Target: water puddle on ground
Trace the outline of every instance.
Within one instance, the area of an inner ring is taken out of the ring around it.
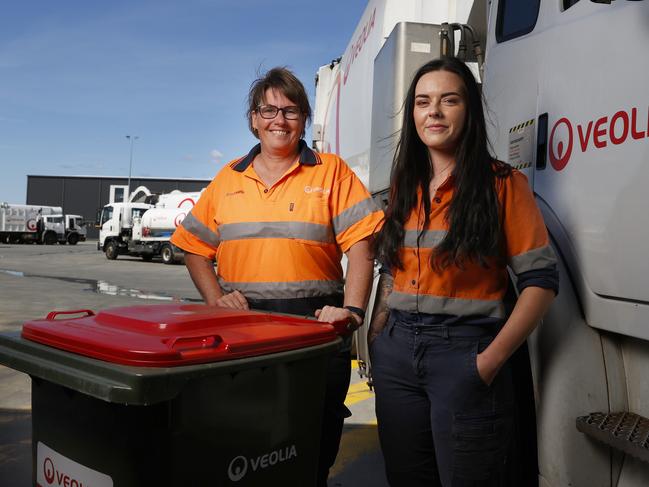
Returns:
[[[123,296],[151,300],[184,302],[202,302],[202,300],[197,298],[190,298],[174,296],[164,293],[121,287],[106,281],[87,279],[40,275],[5,269],[0,269],[0,272],[9,275],[16,277],[50,279],[65,282],[80,284],[88,286],[83,291],[113,296]]]

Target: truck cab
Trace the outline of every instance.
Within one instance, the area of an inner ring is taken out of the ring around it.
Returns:
[[[121,253],[126,253],[128,246],[128,242],[132,237],[132,232],[134,220],[140,218],[152,205],[144,203],[112,203],[104,207],[99,215],[99,220],[97,223],[100,229],[98,242],[97,246],[98,250],[104,251],[109,259],[114,259]]]
[[[85,241],[87,232],[82,215],[55,214],[53,215],[44,215],[40,217],[43,223],[42,234],[40,238],[43,243],[50,244],[57,243],[75,245],[80,241]]]
[[[71,245],[76,245],[80,241],[85,241],[87,236],[87,231],[83,217],[80,215],[73,215],[65,214],[65,239],[63,243],[67,243]]]
[[[635,437],[649,438],[649,379],[645,372],[649,366],[649,273],[646,258],[649,239],[646,187],[649,182],[649,64],[647,60],[649,3],[644,1],[598,2],[579,0],[513,2],[502,0],[492,2],[486,41],[486,58],[483,84],[486,103],[493,116],[490,138],[497,156],[528,176],[560,260],[561,290],[546,317],[529,340],[537,413],[540,485],[649,486],[649,470],[647,442],[635,442]]]
[[[64,217],[61,213],[57,215],[40,215],[40,222],[42,222],[41,239],[44,244],[51,245],[60,242],[65,242],[65,230]]]

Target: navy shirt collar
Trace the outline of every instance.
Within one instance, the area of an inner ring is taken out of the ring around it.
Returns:
[[[309,148],[305,141],[301,139],[298,146],[299,156],[299,162],[301,165],[314,166],[319,163],[319,159],[317,155],[313,150]],[[248,154],[233,165],[233,169],[239,172],[243,172],[252,162],[257,155],[261,152],[261,144],[257,144],[252,148]]]

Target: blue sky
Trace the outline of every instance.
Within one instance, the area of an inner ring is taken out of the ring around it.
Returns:
[[[211,178],[226,161],[245,153],[256,140],[248,131],[244,115],[247,90],[258,72],[280,64],[292,68],[306,86],[313,104],[314,78],[317,68],[342,54],[365,7],[367,0],[182,0],[147,0],[98,2],[64,0],[5,2],[0,23],[0,202],[25,203],[27,174],[74,175],[128,175],[129,153],[127,134],[140,136],[134,145],[133,176]]]

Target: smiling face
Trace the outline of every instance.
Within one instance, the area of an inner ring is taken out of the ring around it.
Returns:
[[[257,132],[258,137],[261,143],[262,150],[279,156],[289,156],[296,153],[299,141],[304,131],[305,125],[305,117],[301,112],[297,120],[287,120],[284,116],[284,112],[279,111],[275,117],[271,119],[262,118],[259,113],[256,111],[252,113],[252,126]],[[296,103],[293,102],[278,90],[268,89],[265,93],[263,103],[265,105],[273,105],[279,108],[295,107]]]
[[[427,146],[432,157],[436,152],[453,155],[464,130],[467,110],[465,98],[465,89],[462,79],[457,75],[451,72],[443,70],[428,72],[418,80],[415,90],[415,96],[413,114],[415,126],[418,134],[423,143]]]

